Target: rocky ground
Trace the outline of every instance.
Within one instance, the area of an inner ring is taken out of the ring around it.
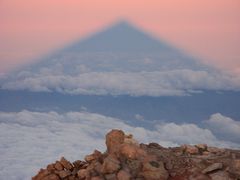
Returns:
[[[36,176],[31,179],[36,180],[58,180],[62,179],[67,180],[80,180],[84,179],[89,180],[128,180],[132,179],[141,180],[205,180],[240,180],[240,150],[221,149],[213,147],[209,147],[205,144],[201,144],[193,146],[189,145],[184,145],[180,147],[169,148],[165,148],[155,143],[145,144],[140,144],[130,135],[125,135],[123,131],[119,130],[113,130],[106,135],[107,152],[103,153],[96,150],[91,154],[86,156],[84,161],[78,160],[71,163],[63,157],[60,160],[48,165],[45,169],[41,169]]]

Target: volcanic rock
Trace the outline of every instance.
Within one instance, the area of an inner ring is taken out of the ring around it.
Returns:
[[[72,163],[67,160],[63,157],[54,163],[47,165],[46,169],[40,169],[37,175],[32,178],[34,180],[236,180],[240,179],[240,150],[223,149],[213,147],[209,147],[205,144],[191,145],[183,145],[179,147],[164,148],[156,143],[144,144],[140,144],[134,139],[132,135],[127,135],[121,130],[114,129],[106,135],[106,144],[107,148],[106,152],[102,153],[99,151],[95,150],[92,154],[85,156],[85,161],[77,160]]]

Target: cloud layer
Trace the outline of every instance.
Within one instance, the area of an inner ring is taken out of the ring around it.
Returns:
[[[46,91],[56,91],[61,93],[74,94],[103,95],[112,94],[110,95],[157,96],[182,96],[193,92],[196,90],[240,90],[240,76],[236,76],[219,71],[211,67],[206,66],[199,61],[175,52],[148,53],[111,53],[103,52],[99,53],[75,52],[70,52],[60,52],[56,55],[42,60],[37,63],[10,74],[4,78],[0,79],[0,88],[12,90],[27,90],[39,92]]]
[[[102,151],[105,151],[104,136],[110,129],[117,128],[122,129],[128,133],[132,133],[138,141],[147,143],[153,141],[159,143],[164,146],[174,146],[185,143],[195,144],[198,143],[208,143],[208,145],[240,148],[240,142],[235,140],[239,135],[239,123],[231,119],[220,114],[215,114],[206,122],[212,125],[207,128],[203,128],[195,124],[182,124],[158,122],[153,130],[128,124],[122,120],[86,112],[70,112],[62,114],[54,112],[43,113],[27,111],[15,112],[10,113],[0,112],[0,160],[1,158],[0,173],[0,177],[9,177],[10,180],[21,179],[28,179],[35,174],[38,169],[59,158],[63,155],[70,160],[74,160],[82,158],[96,148]],[[11,172],[8,170],[11,166]]]
[[[71,75],[63,73],[59,73],[55,74],[54,72],[50,73],[46,70],[40,73],[22,72],[17,75],[14,79],[3,83],[1,87],[4,89],[19,90],[27,90],[39,92],[44,91],[55,91],[63,93],[72,94],[104,95],[108,94],[115,95],[120,95],[124,94],[136,96],[141,96],[145,95],[152,96],[178,96],[185,95],[194,90],[240,90],[240,77],[217,73],[210,73],[206,71],[199,71],[187,69],[179,69],[177,70],[171,70],[147,72],[146,71],[138,72],[88,72],[75,75]]]

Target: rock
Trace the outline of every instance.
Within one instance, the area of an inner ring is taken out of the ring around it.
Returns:
[[[67,180],[76,180],[78,179],[74,177],[76,176],[71,175],[73,176],[69,176]]]
[[[91,180],[105,180],[103,178],[99,176],[94,176],[96,177],[92,177]]]
[[[148,148],[161,149],[162,149],[164,148],[160,145],[156,143],[149,143],[148,146]]]
[[[31,179],[34,180],[40,180],[44,178],[45,177],[51,173],[47,170],[45,169],[40,169],[39,173]]]
[[[83,179],[87,177],[88,175],[88,173],[86,169],[82,169],[80,170],[79,170],[77,174],[80,179]]]
[[[150,161],[151,162],[144,163],[143,166],[143,175],[145,179],[152,180],[159,180],[159,179],[163,180],[167,180],[169,175],[167,171],[166,171],[162,162]]]
[[[115,174],[106,174],[105,177],[106,180],[117,180],[117,178]]]
[[[207,147],[207,151],[209,151],[211,153],[215,154],[224,152],[224,149],[222,149],[214,147]]]
[[[205,151],[201,153],[203,154],[201,155],[203,155],[207,156],[211,154],[209,151]]]
[[[59,171],[63,170],[64,168],[62,164],[58,161],[57,160],[54,166],[55,169]]]
[[[71,175],[71,172],[62,170],[63,171],[59,171],[58,174],[60,177],[61,179],[62,177],[62,179],[67,177]]]
[[[169,161],[168,161],[165,166],[167,170],[169,170],[173,169],[173,164]]]
[[[105,158],[102,166],[102,173],[107,174],[111,174],[116,172],[121,168],[120,163],[120,161],[114,157],[109,155],[109,156]]]
[[[207,145],[205,144],[196,144],[198,145],[194,145],[201,151],[206,151],[207,149]]]
[[[100,162],[96,161],[97,162],[93,162],[90,166],[92,166],[91,169],[95,171],[97,174],[101,174],[102,172],[102,164]],[[88,167],[89,167],[89,166],[88,165]],[[88,169],[88,168],[87,167],[87,169]]]
[[[215,163],[211,165],[206,168],[202,171],[202,173],[206,174],[216,170],[219,170],[223,168],[223,164],[221,163]]]
[[[47,170],[50,172],[53,172],[55,169],[54,164],[50,164],[47,166]]]
[[[55,174],[51,174],[47,176],[42,179],[43,180],[60,180],[60,178]]]
[[[63,157],[62,157],[60,161],[60,162],[63,166],[64,168],[68,170],[72,170],[73,169],[73,165]]]
[[[240,159],[237,159],[233,161],[233,168],[235,168],[235,169],[240,171]]]
[[[125,135],[124,142],[126,144],[131,144],[139,147],[140,146],[138,142],[138,141],[133,138],[132,134],[128,135]]]
[[[85,163],[86,165],[86,162],[78,160],[77,160],[73,162],[73,166],[78,169],[80,169]]]
[[[198,154],[199,152],[198,148],[194,146],[190,145],[183,145],[182,147],[185,153],[186,152],[188,154],[195,155],[193,154]]]
[[[85,160],[86,162],[90,162],[96,160],[98,160],[102,155],[102,153],[100,151],[96,150],[95,150],[93,154],[85,156]]]
[[[231,180],[231,178],[230,178],[228,173],[224,171],[217,171],[217,172],[210,174],[211,179],[214,180]]]
[[[126,161],[126,165],[127,167],[124,166],[124,168],[130,171],[133,176],[137,176],[141,170],[142,168],[142,162],[139,160],[135,160],[129,159]]]
[[[188,180],[210,180],[212,179],[208,176],[199,172],[200,173],[196,173],[189,176]]]
[[[129,172],[122,170],[120,170],[117,175],[117,179],[120,180],[130,180],[131,178],[131,174]]]
[[[240,177],[240,159],[234,159],[232,162],[231,167],[230,165],[230,170],[229,171],[234,174],[238,175],[239,179]]]
[[[114,129],[115,130],[113,130],[106,135],[106,139],[107,151],[109,154],[113,153],[117,151],[118,151],[119,146],[124,143],[125,135],[123,131]]]
[[[107,150],[104,154],[96,150],[91,154],[86,156],[84,161],[77,160],[72,163],[63,158],[55,163],[47,165],[46,169],[40,169],[37,175],[32,178],[34,180],[58,180],[62,179],[67,180],[105,180],[128,180],[132,179],[139,180],[163,180],[167,179],[176,180],[211,180],[231,180],[240,179],[240,150],[222,149],[207,146],[204,144],[199,144],[194,146],[190,145],[184,145],[180,147],[165,148],[155,143],[150,143],[149,145],[141,144],[140,145],[133,139],[132,135],[126,135],[120,130],[113,130],[106,135]]]
[[[138,156],[137,151],[138,147],[134,145],[130,144],[123,144],[120,149],[120,154],[128,159],[136,159]]]

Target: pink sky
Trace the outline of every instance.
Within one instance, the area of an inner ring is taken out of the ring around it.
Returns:
[[[201,58],[206,62],[231,71],[240,73],[240,0],[203,0],[199,1],[193,0],[116,0],[32,0],[0,0],[0,73],[4,73],[22,64],[30,62],[34,58],[51,51],[65,44],[82,37],[99,29],[121,18],[126,19],[153,34],[192,54]]]

